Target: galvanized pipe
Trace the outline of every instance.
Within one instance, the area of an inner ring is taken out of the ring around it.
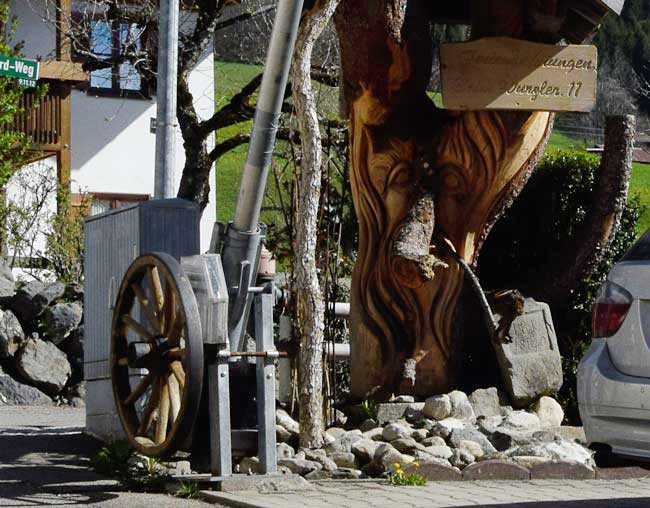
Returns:
[[[179,25],[179,0],[160,0],[159,36],[158,73],[156,98],[157,102],[155,171],[154,195],[156,199],[171,198],[176,196],[174,177],[175,165],[175,142],[177,98],[178,37]]]
[[[239,195],[234,220],[234,228],[241,232],[257,232],[259,218],[278,128],[280,115],[292,59],[303,4],[303,0],[279,0],[259,96],[247,158],[242,176]]]

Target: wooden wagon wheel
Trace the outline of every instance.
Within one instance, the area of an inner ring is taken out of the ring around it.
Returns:
[[[204,369],[202,336],[198,308],[192,288],[179,263],[167,253],[151,253],[137,258],[128,269],[120,287],[113,315],[111,342],[111,363],[112,383],[116,406],[124,429],[132,446],[145,455],[160,457],[177,450],[191,433],[200,405]],[[139,377],[130,369],[143,369],[144,376]]]

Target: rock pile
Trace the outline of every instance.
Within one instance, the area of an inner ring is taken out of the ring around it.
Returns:
[[[5,404],[11,405],[69,403],[75,405],[83,405],[84,394],[83,371],[83,308],[82,303],[83,291],[76,287],[68,287],[60,282],[48,282],[32,281],[24,284],[16,283],[10,270],[0,266],[0,405]]]
[[[515,410],[504,404],[496,387],[476,391],[469,395],[456,391],[417,402],[403,395],[391,403],[377,405],[375,415],[365,419],[360,425],[328,428],[324,433],[325,444],[318,450],[298,449],[298,423],[282,410],[277,411],[278,460],[281,468],[311,479],[381,477],[397,462],[404,464],[416,461],[420,464],[419,472],[428,479],[452,480],[457,479],[500,479],[565,477],[569,469],[573,477],[593,478],[595,466],[591,451],[584,446],[585,440],[582,428],[562,426],[564,415],[562,408],[552,397],[542,397],[527,410]],[[237,466],[242,473],[258,473],[259,462],[256,457],[247,457]],[[376,415],[383,415],[381,423]]]

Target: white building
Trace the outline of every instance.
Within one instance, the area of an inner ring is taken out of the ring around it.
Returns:
[[[83,0],[12,0],[11,13],[18,21],[14,41],[24,41],[23,57],[42,61],[40,74],[50,82],[48,121],[36,113],[26,128],[42,153],[39,168],[57,175],[60,184],[69,185],[73,193],[88,193],[92,199],[92,213],[98,213],[125,203],[152,198],[154,181],[155,135],[152,131],[152,121],[156,116],[156,96],[129,63],[83,75],[79,64],[69,63],[67,39],[57,34],[55,22],[57,9],[69,10],[72,19],[87,6]],[[189,82],[197,113],[203,118],[209,118],[214,112],[214,68],[213,53],[211,48],[191,72]],[[135,25],[102,20],[92,23],[89,35],[95,54],[108,54],[120,49],[115,47],[129,30],[138,29]],[[216,215],[215,198],[211,196],[210,203],[204,212],[201,227],[202,250],[207,250]],[[179,183],[184,163],[182,139],[179,128],[177,138],[175,178]],[[23,192],[17,176],[6,191],[9,198]],[[185,13],[185,23],[193,14]],[[214,194],[214,174],[211,179]]]

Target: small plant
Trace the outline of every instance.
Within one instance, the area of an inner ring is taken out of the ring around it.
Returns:
[[[389,484],[397,486],[424,486],[427,480],[417,473],[416,469],[419,468],[419,463],[415,461],[409,464],[405,464],[403,465],[398,462],[394,463],[388,474],[388,480]]]
[[[174,495],[177,497],[189,499],[197,498],[199,493],[199,488],[197,483],[193,482],[181,482],[180,487],[175,491]]]
[[[371,400],[364,400],[361,405],[361,409],[363,416],[367,419],[374,419],[376,415],[376,405],[375,401]]]
[[[126,486],[134,490],[146,492],[163,492],[166,484],[169,480],[170,476],[165,470],[159,459],[152,457],[146,457],[135,455],[132,449],[127,441],[116,441],[102,448],[91,460],[91,465],[95,471],[117,479]]]
[[[128,473],[129,465],[129,460],[133,454],[131,447],[127,441],[116,441],[106,446],[102,447],[96,455],[90,459],[91,467],[98,473],[110,476],[115,476],[119,477]]]

